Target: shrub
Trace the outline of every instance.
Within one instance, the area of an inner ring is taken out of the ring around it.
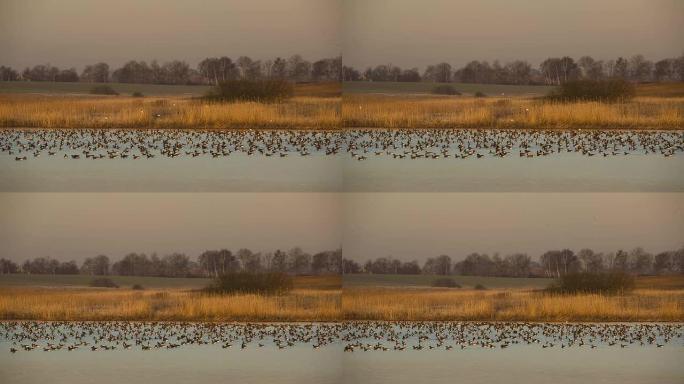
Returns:
[[[478,91],[474,94],[474,97],[479,98],[483,98],[488,96],[482,92]]]
[[[631,291],[634,287],[635,283],[634,277],[628,274],[622,272],[600,273],[588,273],[578,273],[568,274],[561,277],[547,290],[558,293],[597,293],[612,294]]]
[[[144,290],[144,287],[142,285],[138,284],[134,284],[131,288],[133,290]]]
[[[433,281],[432,284],[433,287],[457,288],[461,288],[461,284],[460,286],[454,279],[450,278],[440,278]]]
[[[229,293],[254,293],[270,295],[275,294],[282,294],[291,290],[293,286],[293,281],[291,277],[283,273],[251,273],[241,272],[239,273],[231,273],[220,276],[214,280],[213,284],[206,288],[207,292],[224,294]]]
[[[432,92],[433,94],[446,95],[461,95],[461,93],[452,86],[448,85],[444,84],[446,85],[439,85],[433,88]]]
[[[622,79],[613,79],[600,81],[588,80],[584,80],[570,81],[563,84],[555,91],[550,94],[548,98],[564,101],[586,100],[601,101],[607,101],[609,102],[630,99],[635,95],[635,86],[629,82]]]
[[[477,290],[487,290],[487,289],[484,285],[480,284],[478,284],[474,286],[474,289]]]
[[[142,93],[138,91],[134,91],[136,92],[133,92],[131,96],[133,97],[140,98],[144,97],[143,93]]]
[[[112,86],[104,85],[98,85],[92,88],[91,88],[90,92],[91,94],[104,95],[116,95],[120,94],[111,87]]]
[[[120,287],[114,282],[114,281],[109,278],[106,278],[102,277],[100,278],[96,278],[92,280],[91,279],[90,286],[93,287],[116,288]]]
[[[293,96],[294,92],[294,87],[290,82],[283,80],[231,80],[219,84],[212,89],[205,97],[213,100],[233,102],[238,101],[271,102],[277,102],[285,100]]]

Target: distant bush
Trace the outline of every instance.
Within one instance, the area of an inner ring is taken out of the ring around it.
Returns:
[[[91,88],[90,92],[91,94],[104,95],[116,95],[120,94],[111,87],[112,86],[104,85],[98,85],[92,88]]]
[[[293,96],[294,92],[294,87],[290,82],[283,80],[234,80],[221,83],[214,87],[205,97],[212,100],[233,102],[234,101],[275,102],[283,101]]]
[[[106,278],[102,277],[100,278],[96,278],[92,280],[91,279],[90,286],[93,287],[116,288],[120,287],[114,282],[114,281],[109,278]]]
[[[133,290],[144,290],[144,287],[142,285],[138,284],[134,284],[131,288]]]
[[[474,94],[474,97],[479,98],[483,98],[488,96],[482,92],[478,91]]]
[[[238,273],[231,273],[223,275],[215,279],[212,285],[206,288],[206,291],[214,293],[254,293],[270,295],[275,294],[282,294],[291,290],[293,286],[293,281],[291,277],[283,273],[249,273],[242,272]]]
[[[633,276],[622,272],[613,272],[609,273],[576,273],[564,275],[557,280],[548,290],[552,292],[563,293],[604,293],[611,294],[630,291],[634,288],[635,280]]]
[[[474,286],[474,289],[477,290],[487,290],[487,289],[484,285],[480,284],[478,284]]]
[[[457,89],[450,85],[444,84],[446,85],[439,85],[433,88],[432,92],[433,94],[446,95],[461,95],[461,94]]]
[[[433,287],[457,288],[461,288],[461,284],[460,286],[454,279],[450,278],[440,278],[433,281],[432,284]]]
[[[142,92],[136,91],[134,92],[133,92],[131,96],[134,97],[141,98],[145,96],[141,93]]]
[[[555,91],[550,94],[549,98],[556,100],[567,101],[583,100],[604,101],[610,102],[615,101],[629,99],[635,95],[635,86],[631,83],[622,79],[612,79],[599,81],[589,80],[584,80],[570,81],[563,84]]]

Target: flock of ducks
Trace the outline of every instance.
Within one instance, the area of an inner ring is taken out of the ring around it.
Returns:
[[[362,161],[371,157],[384,156],[396,159],[457,159],[517,156],[527,158],[541,157],[562,153],[569,153],[602,157],[640,154],[670,157],[684,151],[684,131],[564,130],[545,130],[449,129],[412,130],[362,129],[331,131],[299,131],[295,130],[269,131],[244,130],[159,130],[92,129],[75,130],[9,129],[0,131],[0,152],[14,157],[17,162],[43,156],[54,156],[73,160],[92,159],[147,159],[157,157],[193,157],[208,156],[222,158],[237,154],[275,157],[348,154],[354,160]]]
[[[271,348],[285,349],[295,347],[318,348],[329,346],[341,348],[344,352],[426,350],[502,349],[522,345],[535,346],[541,348],[563,348],[648,347],[660,348],[668,344],[684,345],[684,324],[647,324],[520,323],[462,322],[353,322],[331,323],[196,323],[162,322],[150,323],[122,322],[0,322],[0,343],[9,344],[9,352],[42,351],[46,352],[84,350],[93,352],[127,349],[147,351],[206,345],[224,349]]]

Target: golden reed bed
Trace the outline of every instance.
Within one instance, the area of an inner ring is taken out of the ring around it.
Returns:
[[[590,294],[566,295],[557,295],[540,292],[513,290],[466,291],[442,289],[345,289],[342,304],[345,318],[351,320],[471,320],[496,321],[684,321],[684,291],[646,290],[638,290],[630,294],[613,296]]]
[[[189,99],[175,98],[92,97],[30,96],[22,95],[12,96],[0,96],[0,127],[74,128],[261,128],[284,129],[296,128],[327,129],[339,127],[340,117],[340,99],[333,97],[328,98],[314,97],[296,97],[285,103],[269,104],[251,102],[229,103],[220,103]]]
[[[342,106],[342,118],[344,127],[422,128],[520,128],[543,129],[582,128],[640,129],[681,129],[684,125],[684,98],[664,98],[642,97],[627,102],[611,103],[589,102],[558,102],[536,99],[514,98],[488,98],[484,99],[453,97],[427,97],[344,95]]]
[[[618,103],[580,102],[567,103],[521,98],[504,99],[492,98],[413,96],[346,95],[342,97],[296,97],[285,103],[267,104],[249,102],[231,103],[212,103],[200,100],[175,98],[90,97],[66,96],[0,95],[0,127],[79,128],[196,128],[333,129],[343,127],[414,128],[520,128],[543,129],[582,128],[643,129],[681,129],[684,125],[684,97],[667,98],[639,97],[631,101]]]
[[[284,296],[265,296],[253,294],[225,295],[212,295],[196,292],[173,290],[152,290],[144,291],[88,289],[63,289],[7,288],[0,290],[0,318],[6,320],[133,320],[222,321],[330,321],[341,318],[340,291],[330,290],[310,290],[296,289]]]
[[[153,290],[145,291],[74,288],[1,288],[0,293],[0,320],[168,320],[191,321],[327,321],[350,320],[450,320],[507,321],[684,321],[684,290],[638,290],[630,294],[613,296],[595,295],[554,295],[538,292],[519,290],[490,290],[486,291],[434,289],[374,288],[345,288],[344,290],[296,289],[285,296],[265,296],[249,294],[220,296],[182,290]]]

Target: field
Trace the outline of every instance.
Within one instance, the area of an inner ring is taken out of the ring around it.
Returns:
[[[88,287],[94,277],[87,275],[39,275],[17,274],[0,274],[0,288],[19,287],[45,288]],[[137,284],[150,289],[180,289],[193,290],[203,288],[210,284],[212,280],[208,278],[179,278],[157,277],[127,276],[111,276],[106,276],[124,289]],[[294,289],[334,290],[341,288],[341,276],[297,276],[294,280]]]
[[[270,104],[251,102],[217,103],[185,98],[165,98],[153,97],[139,98],[116,96],[88,97],[72,96],[0,95],[0,127],[80,128],[259,128],[284,129],[306,128],[315,129],[329,129],[339,127],[340,117],[339,98],[331,97],[295,97],[286,102]]]
[[[206,94],[212,87],[207,85],[172,85],[150,84],[107,83],[101,84],[74,82],[28,82],[22,81],[4,82],[0,81],[0,94],[20,94],[76,96],[90,96],[90,90],[96,85],[107,85],[116,91],[122,96],[130,96],[135,92],[141,92],[144,96],[185,97],[198,97]],[[341,83],[302,83],[295,86],[295,96],[302,97],[339,97],[341,93]]]
[[[211,321],[327,321],[340,319],[341,281],[340,276],[304,276],[295,278],[294,288],[290,293],[280,296],[251,294],[212,295],[197,290],[209,284],[209,279],[109,276],[122,288],[91,288],[87,286],[92,278],[88,276],[2,275],[0,279],[0,319],[51,320],[142,320]],[[139,284],[146,288],[142,291],[129,289],[132,284]]]
[[[348,274],[343,276],[343,284],[344,288],[367,287],[430,287],[433,281],[443,276],[423,275],[403,275],[369,274]],[[518,278],[496,277],[468,276],[462,276],[452,275],[451,278],[464,288],[473,288],[479,284],[487,288],[498,289],[542,289],[547,287],[554,280],[543,278]]]
[[[636,95],[642,97],[684,97],[684,82],[679,82],[677,83],[662,83],[642,84],[638,86],[636,90]]]
[[[606,103],[590,101],[564,102],[525,98],[503,98],[499,97],[479,98],[456,96],[427,96],[423,97],[401,96],[344,94],[342,106],[342,122],[344,127],[395,128],[512,128],[545,129],[605,128],[610,129],[681,129],[684,124],[684,98],[671,98],[639,97],[627,102]]]
[[[91,83],[71,82],[36,82],[14,81],[12,82],[0,82],[0,94],[27,94],[50,95],[88,95],[90,91],[96,84]],[[147,84],[105,83],[123,96],[129,96],[135,92],[140,92],[146,96],[166,96],[195,97],[204,95],[211,87],[203,85],[169,85]]]
[[[0,320],[167,320],[190,321],[310,321],[377,320],[568,321],[684,321],[684,276],[638,278],[635,292],[616,295],[583,294],[565,295],[553,294],[542,291],[550,279],[452,276],[463,288],[449,289],[428,287],[434,276],[345,275],[343,290],[341,276],[305,276],[295,278],[295,287],[290,293],[279,296],[248,294],[214,295],[198,291],[209,279],[186,279],[139,277],[112,277],[122,288],[114,289],[86,287],[91,278],[85,276],[57,276],[11,275],[0,278]],[[142,284],[146,289],[142,291],[129,289],[131,284]],[[476,284],[486,285],[486,290],[471,289]]]
[[[342,310],[346,320],[396,320],[417,321],[440,320],[505,321],[574,321],[600,322],[605,321],[684,321],[684,290],[637,290],[632,293],[616,296],[592,294],[558,295],[536,291],[500,289],[482,291],[451,289],[345,288],[342,301]]]
[[[551,88],[540,86],[521,86],[487,85],[494,97],[476,98],[469,96],[438,96],[426,94],[434,84],[428,83],[345,83],[342,98],[339,83],[298,84],[295,89],[295,97],[286,102],[269,104],[251,102],[217,103],[190,97],[204,93],[208,87],[113,84],[124,96],[96,96],[84,94],[92,84],[77,83],[0,82],[0,127],[75,128],[201,128],[234,129],[249,128],[282,129],[391,128],[513,128],[536,129],[681,129],[684,123],[684,90],[677,84],[642,85],[638,89],[638,97],[630,101],[611,103],[585,101],[577,102],[551,101],[528,96],[540,96]],[[142,92],[151,97],[139,98],[125,96],[142,86]]]
[[[367,82],[343,82],[343,94],[373,94],[396,95],[423,95],[430,94],[437,84],[429,82]],[[544,96],[556,87],[550,86],[524,85],[473,84],[463,83],[450,83],[455,89],[465,95],[471,96],[477,92],[481,92],[488,96],[525,97],[531,97]]]

